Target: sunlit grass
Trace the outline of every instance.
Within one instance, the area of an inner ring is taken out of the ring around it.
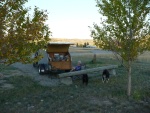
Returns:
[[[78,45],[82,44],[82,45],[86,42],[87,44],[87,41],[90,45],[94,45],[93,40],[91,39],[74,39],[60,38],[51,38],[51,42],[70,42],[75,44],[75,46],[78,42]]]
[[[117,63],[118,62],[116,58],[114,54],[110,53],[101,53],[103,54],[97,53],[92,53],[92,50],[96,49],[94,48],[72,48],[71,47],[70,52],[76,53],[76,55],[72,56],[73,62],[76,61],[80,60],[84,62],[86,62],[90,61],[88,62],[92,61],[94,54],[96,54],[96,56],[98,63],[101,59],[105,58],[110,59],[114,59],[115,61],[115,58]],[[147,63],[145,62],[150,62],[150,52],[144,52],[143,54],[139,55],[137,59],[136,58],[135,62],[143,62]],[[85,54],[80,54],[80,53],[84,53]]]
[[[143,62],[150,62],[150,52],[145,52],[138,57],[138,61]]]

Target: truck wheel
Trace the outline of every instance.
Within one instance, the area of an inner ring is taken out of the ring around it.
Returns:
[[[49,73],[51,69],[51,66],[47,64],[44,64],[45,69],[45,73]]]
[[[70,72],[72,70],[65,70],[65,72]]]
[[[44,64],[40,64],[39,67],[39,73],[40,75],[45,73],[45,65]]]

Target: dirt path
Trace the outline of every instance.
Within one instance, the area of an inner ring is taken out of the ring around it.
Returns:
[[[14,67],[19,69],[23,74],[23,75],[32,77],[35,81],[39,82],[40,85],[47,86],[51,86],[49,87],[53,86],[56,86],[60,84],[60,80],[53,75],[53,76],[49,74],[43,75],[39,75],[38,70],[38,69],[33,67],[32,64],[24,64],[20,63],[16,63],[12,65]],[[89,74],[89,76],[94,76],[92,75],[96,73],[94,73],[92,74]]]
[[[24,64],[20,63],[16,63],[12,65],[12,66],[17,68],[24,73],[24,75],[32,77],[35,81],[38,81],[41,85],[46,86],[55,86],[59,84],[60,84],[59,79],[48,77],[51,75],[42,75],[42,76],[38,74],[38,69],[33,67],[32,64]]]

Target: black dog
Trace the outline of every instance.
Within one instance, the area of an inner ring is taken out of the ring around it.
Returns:
[[[83,84],[88,85],[88,75],[87,74],[83,74],[82,76],[82,80]]]
[[[105,69],[102,74],[102,81],[103,83],[106,82],[108,83],[110,74],[109,75],[109,71],[106,69]]]

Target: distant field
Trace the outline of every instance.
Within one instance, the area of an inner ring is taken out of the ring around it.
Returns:
[[[100,58],[115,59],[117,58],[113,55],[115,54],[113,54],[108,51],[104,51],[100,49],[96,48],[80,48],[72,47],[68,50],[73,54],[73,60],[76,61],[79,59],[85,62],[87,61],[91,61],[93,59],[93,55],[96,54],[97,60],[102,59]],[[137,59],[135,61],[146,63],[144,62],[150,62],[150,51],[147,51],[143,53],[144,54],[139,55]],[[94,52],[95,51],[97,52]]]
[[[77,44],[77,43],[80,44],[84,44],[86,42],[87,44],[87,41],[90,45],[94,45],[93,40],[91,39],[72,39],[58,38],[51,38],[51,41],[54,42],[71,42]]]

